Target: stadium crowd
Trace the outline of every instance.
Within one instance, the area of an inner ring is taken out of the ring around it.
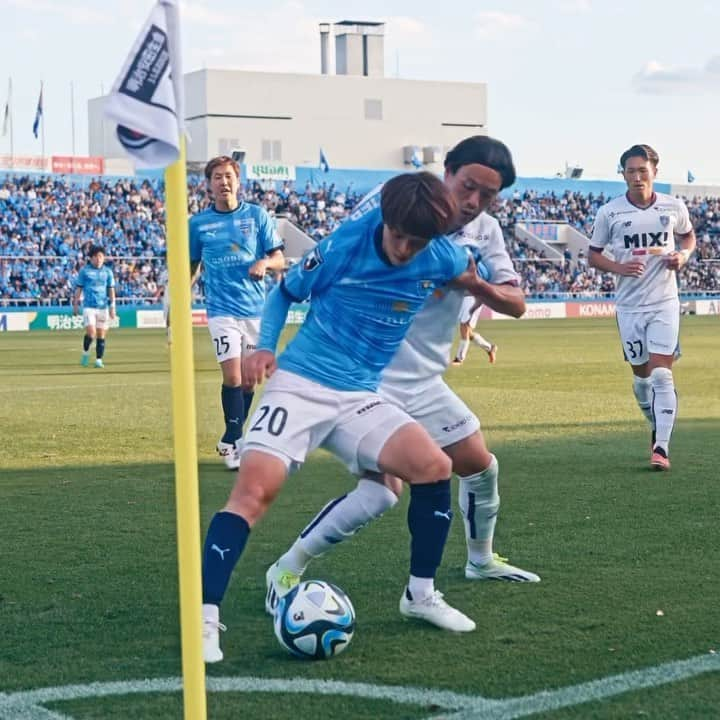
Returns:
[[[75,279],[85,260],[90,244],[104,245],[116,279],[118,298],[149,304],[157,298],[159,276],[164,264],[165,248],[163,187],[161,181],[144,179],[93,180],[85,184],[74,183],[64,176],[7,176],[0,184],[0,305],[24,304],[28,302],[68,303]],[[597,210],[610,197],[566,191],[563,195],[514,192],[498,199],[493,212],[501,224],[511,256],[523,278],[523,289],[528,296],[549,297],[562,293],[585,297],[614,292],[614,278],[588,267],[583,252],[575,259],[566,251],[562,261],[546,259],[543,252],[514,237],[517,222],[564,221],[589,236]],[[273,216],[284,215],[317,241],[323,238],[339,225],[361,197],[350,187],[344,191],[333,186],[296,188],[293,183],[280,183],[269,189],[254,181],[243,186],[245,200],[263,205]],[[703,261],[720,258],[720,198],[696,197],[686,199],[698,238],[698,249],[679,279],[684,292],[720,291],[720,264]],[[197,213],[210,203],[203,177],[189,177],[189,213]]]

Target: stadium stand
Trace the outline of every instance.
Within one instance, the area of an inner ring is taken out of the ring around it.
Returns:
[[[139,304],[153,304],[165,254],[163,181],[157,178],[125,178],[79,181],[63,176],[6,176],[0,184],[0,305],[68,304],[73,284],[90,244],[99,243],[106,247],[116,278],[118,301]],[[522,277],[525,294],[540,298],[613,296],[614,278],[588,267],[584,252],[551,249],[555,231],[541,223],[564,223],[587,236],[591,231],[597,209],[610,198],[602,192],[598,194],[569,191],[562,193],[512,190],[498,200],[494,212],[504,231],[508,247]],[[297,186],[287,182],[268,188],[252,181],[243,187],[245,199],[262,205],[273,215],[295,225],[317,242],[337,227],[360,198],[351,185],[344,189],[331,184]],[[720,259],[720,199],[708,197],[685,198],[698,236],[698,250],[680,278],[682,292],[686,295],[720,291],[720,262],[707,262]],[[210,203],[203,178],[196,176],[189,177],[188,207],[191,214],[201,210]],[[539,241],[532,244],[515,234],[518,224],[535,229]],[[202,300],[202,286],[196,288],[196,299]]]

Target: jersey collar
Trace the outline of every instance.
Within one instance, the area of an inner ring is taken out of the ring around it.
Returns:
[[[657,195],[654,191],[649,204],[645,206],[641,206],[634,203],[630,198],[628,192],[626,192],[625,196],[628,203],[634,207],[639,209],[644,210],[648,209],[654,205],[657,200]]]
[[[228,215],[238,211],[245,205],[245,201],[240,201],[238,205],[235,209],[226,211],[219,210],[213,202],[212,208],[215,213],[222,215]]]

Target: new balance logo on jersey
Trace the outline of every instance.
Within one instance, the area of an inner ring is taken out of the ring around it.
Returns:
[[[216,551],[220,556],[222,561],[224,561],[224,554],[230,550],[229,548],[225,549],[222,549],[215,544],[212,544],[211,549],[212,550]]]
[[[636,233],[632,235],[624,235],[624,243],[625,249],[645,247],[643,248],[654,247],[664,247],[668,245],[669,233],[666,231],[654,233]]]

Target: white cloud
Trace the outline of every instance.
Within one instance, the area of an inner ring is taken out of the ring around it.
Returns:
[[[50,0],[5,0],[4,5],[20,9],[27,13],[35,13],[39,12],[59,15],[68,22],[78,25],[103,25],[111,22],[112,18],[107,12],[72,3],[60,2],[54,2]]]
[[[487,37],[514,32],[525,29],[529,24],[528,19],[522,15],[497,11],[484,11],[475,14],[475,31],[478,36],[483,37]]]
[[[643,94],[668,95],[680,95],[695,94],[720,90],[720,56],[712,56],[704,67],[669,67],[653,60],[646,63],[645,67],[633,76],[632,85],[637,92]]]
[[[592,8],[591,4],[591,0],[560,0],[559,7],[560,11],[569,14],[585,14],[591,12]]]

